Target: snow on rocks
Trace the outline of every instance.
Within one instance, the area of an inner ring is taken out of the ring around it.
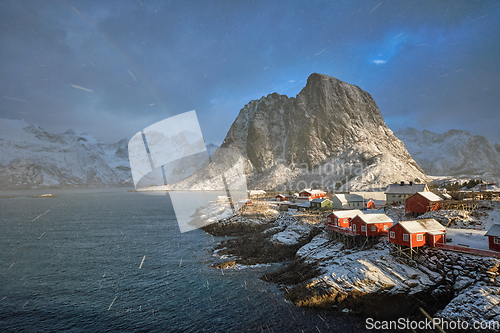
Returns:
[[[285,223],[285,229],[277,233],[272,236],[271,240],[274,244],[283,245],[294,245],[299,243],[309,236],[314,226],[314,225],[302,222],[302,221],[294,219],[292,215],[288,213],[289,214],[284,215],[277,221],[282,227]]]
[[[197,221],[203,221],[204,226],[205,225],[220,221],[229,218],[235,214],[229,205],[216,203],[217,202],[212,202],[206,206],[198,208],[192,217]]]
[[[474,321],[485,320],[487,321],[492,320],[499,322],[500,320],[500,287],[496,286],[488,286],[483,282],[479,282],[469,287],[452,300],[445,308],[437,313],[436,316],[449,320],[460,320],[469,322],[472,325]]]
[[[389,254],[389,248],[384,244],[380,244],[370,249],[362,250],[357,249],[353,250],[343,249],[343,243],[329,242],[323,233],[297,251],[297,255],[307,262],[317,262],[324,272],[320,278],[328,284],[333,286],[341,293],[349,293],[354,290],[364,293],[382,292],[397,293],[416,293],[436,284],[435,277],[426,270],[421,270],[408,266]]]

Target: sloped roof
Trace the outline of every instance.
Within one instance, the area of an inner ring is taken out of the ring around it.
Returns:
[[[299,193],[301,192],[305,192],[313,194],[320,193],[326,193],[325,191],[319,190],[313,190],[309,188],[306,188],[299,192]]]
[[[308,201],[305,202],[297,205],[297,207],[304,207],[309,208],[310,206],[310,202]]]
[[[432,202],[437,201],[442,201],[443,199],[434,193],[433,192],[425,191],[423,192],[416,192],[420,195],[428,200]]]
[[[362,202],[365,200],[361,195],[353,194],[335,194],[331,197],[337,197],[339,201],[343,203],[354,202]]]
[[[389,217],[385,214],[364,214],[359,216],[364,222],[368,224],[379,223],[393,223],[394,221]]]
[[[410,233],[426,232],[433,231],[446,230],[446,227],[442,225],[437,221],[434,219],[420,219],[422,220],[400,221],[399,223],[404,229]]]
[[[401,184],[390,184],[386,189],[385,194],[413,194],[419,192],[424,192],[426,187],[426,184],[404,184],[402,187]]]
[[[485,235],[487,236],[491,236],[500,237],[500,224],[493,224],[492,226]]]
[[[361,215],[365,214],[361,211],[359,210],[347,210],[343,211],[334,211],[333,214],[339,218],[353,218],[357,215]]]
[[[304,189],[303,189],[303,190],[299,192],[306,192],[312,194],[326,194],[326,192],[321,190]]]
[[[322,203],[324,201],[330,201],[329,199],[321,198],[317,198],[312,200],[311,201],[311,202],[318,203]]]

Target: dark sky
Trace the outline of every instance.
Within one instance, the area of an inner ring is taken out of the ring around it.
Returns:
[[[99,140],[113,142],[136,133],[149,125],[173,115],[196,109],[206,141],[220,144],[241,108],[250,101],[275,92],[295,97],[312,72],[322,73],[359,86],[373,96],[392,131],[409,126],[441,133],[454,128],[485,136],[493,142],[500,142],[500,2],[467,0],[391,1],[176,1],[123,0],[117,1],[0,1],[0,117],[25,120],[39,125],[51,132],[61,133],[70,128],[80,131],[89,131]]]

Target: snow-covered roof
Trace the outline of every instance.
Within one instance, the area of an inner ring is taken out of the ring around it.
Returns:
[[[424,232],[435,231],[446,230],[446,228],[437,221],[434,219],[420,219],[422,220],[400,221],[399,223],[405,230],[411,233]]]
[[[347,210],[345,211],[337,211],[331,212],[338,218],[353,218],[357,215],[363,215],[363,212],[359,210]]]
[[[492,226],[485,235],[487,236],[491,236],[500,237],[500,224],[493,224]]]
[[[412,194],[425,191],[426,187],[426,184],[411,184],[413,185],[407,184],[402,185],[400,184],[389,184],[384,193],[389,194]]]
[[[389,217],[385,214],[362,214],[364,215],[359,215],[359,216],[364,222],[368,224],[379,223],[393,223],[394,221]]]
[[[324,201],[330,201],[329,199],[321,198],[317,198],[312,200],[311,201],[311,202],[318,203],[322,203]]]
[[[445,234],[445,232],[441,231],[427,231],[428,234],[434,235],[438,235]]]
[[[337,198],[338,198],[339,201],[343,203],[356,202],[363,202],[364,200],[364,199],[361,195],[353,194],[334,194],[333,196]]]
[[[425,192],[416,192],[420,195],[428,200],[432,202],[437,201],[442,201],[442,198],[435,194],[435,193],[427,191],[423,191]]]
[[[310,202],[308,201],[305,202],[297,205],[297,207],[302,207],[309,208],[310,206]]]
[[[266,191],[262,190],[250,190],[248,191],[250,195],[265,194],[266,194]]]
[[[303,189],[305,190],[300,191],[302,192],[306,192],[312,194],[310,195],[315,194],[325,194],[327,193],[321,190]]]

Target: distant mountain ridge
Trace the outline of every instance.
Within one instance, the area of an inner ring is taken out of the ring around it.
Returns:
[[[242,156],[249,188],[256,189],[293,189],[315,185],[330,189],[339,188],[358,190],[373,188],[382,188],[391,183],[403,180],[408,181],[418,179],[424,182],[428,179],[424,172],[412,158],[403,144],[386,125],[380,112],[372,97],[358,87],[329,76],[315,73],[310,75],[304,88],[295,98],[275,93],[250,102],[243,107],[230,129],[221,147],[238,151]],[[171,189],[212,189],[211,177],[224,171],[224,157],[219,149],[212,158],[214,162],[210,167],[207,162],[190,177],[169,187]]]
[[[491,143],[483,136],[478,135],[474,136],[466,131],[453,129],[441,134],[437,134],[427,130],[420,131],[410,126],[403,130],[402,129],[395,133],[398,138],[404,143],[409,152],[412,156],[427,174],[435,176],[461,175],[472,176],[482,175],[500,177],[500,145]]]
[[[73,130],[69,130],[62,134],[50,134],[37,125],[28,124],[23,120],[0,119],[0,189],[22,189],[56,187],[101,187],[130,185],[127,181],[131,178],[127,147],[128,139],[123,139],[116,143],[110,144],[97,141],[89,132],[80,133]]]

